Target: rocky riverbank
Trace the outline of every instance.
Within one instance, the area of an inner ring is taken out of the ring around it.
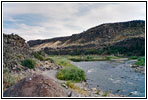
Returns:
[[[102,91],[98,88],[89,88],[87,82],[82,81],[84,82],[75,83],[75,89],[74,87],[70,87],[67,85],[67,81],[60,80],[56,78],[57,69],[47,70],[48,69],[44,70],[29,70],[25,73],[26,72],[20,74],[20,76],[24,76],[24,79],[22,79],[16,84],[12,86],[5,91],[4,92],[4,97],[11,97],[9,96],[16,97],[36,97],[40,96],[47,97],[59,97],[57,96],[64,97],[124,97],[120,95],[113,94],[107,91],[105,92]],[[53,91],[50,91],[49,89],[50,87],[51,89],[50,84],[52,84]],[[57,94],[57,90],[59,91],[59,90],[63,92]],[[12,75],[17,75],[16,73]],[[34,91],[38,91],[37,93]],[[48,92],[48,94],[46,93],[44,92]],[[29,92],[24,92],[27,91]],[[42,81],[42,85],[41,83]],[[55,84],[56,82],[56,86]],[[46,83],[43,83],[44,82]],[[29,88],[30,87],[32,88]]]
[[[136,65],[135,63],[133,64],[131,64],[130,67],[135,69],[136,72],[139,72],[145,74],[145,66]],[[131,60],[135,62],[138,60]]]
[[[57,70],[51,70],[49,71],[43,71],[42,74],[49,77],[53,79],[59,84],[63,87],[64,91],[67,93],[68,97],[125,97],[120,95],[110,93],[109,91],[103,91],[98,88],[89,88],[87,82],[83,82],[85,81],[73,84],[78,88],[73,88],[72,86],[72,88],[66,85],[67,82],[62,80],[60,80],[56,78],[56,74]]]
[[[139,72],[145,74],[145,66],[138,66],[134,64],[132,65],[129,66],[133,68],[134,68],[136,72]]]
[[[131,64],[130,67],[134,68],[136,72],[139,72],[144,74],[145,72],[145,66],[136,65],[135,63],[133,64]],[[122,58],[118,59],[113,59],[111,60],[116,61],[119,62],[117,61],[122,62],[129,60],[129,58]],[[130,60],[136,62],[138,60]]]

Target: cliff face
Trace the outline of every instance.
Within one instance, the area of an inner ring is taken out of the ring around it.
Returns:
[[[104,24],[91,28],[86,31],[83,32],[79,34],[75,34],[71,36],[66,37],[62,37],[50,39],[42,40],[34,40],[28,41],[28,43],[32,48],[33,49],[38,51],[39,50],[51,51],[55,50],[57,51],[66,50],[66,51],[70,50],[74,50],[77,48],[81,49],[81,50],[93,48],[101,48],[107,46],[105,45],[110,45],[123,40],[132,38],[137,37],[144,37],[145,35],[145,21],[137,20],[135,21],[124,22],[116,23],[112,23]]]

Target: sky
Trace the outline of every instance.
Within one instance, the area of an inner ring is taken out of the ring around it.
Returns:
[[[24,38],[25,40],[46,39],[57,37],[65,36],[69,36],[73,34],[77,34],[82,32],[85,31],[90,28],[104,23],[108,23],[121,22],[135,20],[145,20],[146,12],[146,4],[141,2],[133,3],[135,2],[121,3],[100,3],[102,2],[94,3],[69,3],[71,2],[63,3],[46,3],[48,2],[42,3],[44,2],[36,3],[13,3],[3,2],[3,33],[10,34],[12,33],[17,34]]]

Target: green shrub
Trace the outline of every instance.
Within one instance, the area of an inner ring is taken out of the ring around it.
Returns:
[[[35,61],[31,59],[27,59],[23,61],[22,62],[22,66],[25,66],[31,69],[33,69],[35,65]]]
[[[51,58],[47,58],[44,60],[48,61],[46,60],[50,60],[51,63],[54,63],[54,60]]]
[[[35,58],[37,58],[39,60],[44,61],[45,60],[44,57],[36,52],[33,53],[33,54]]]
[[[87,56],[88,61],[89,60],[93,59],[93,57],[91,56]]]
[[[106,59],[104,60],[111,60],[111,57],[110,56],[106,56]]]
[[[142,58],[138,58],[138,60],[135,64],[139,66],[144,66],[145,64],[145,57],[140,57]]]
[[[85,76],[85,74],[83,70],[79,69],[76,67],[66,67],[66,68],[59,70],[57,74],[57,78],[63,80],[67,80],[76,81],[77,82],[82,81],[86,79]]]
[[[130,56],[129,59],[137,59],[139,57],[135,56]]]

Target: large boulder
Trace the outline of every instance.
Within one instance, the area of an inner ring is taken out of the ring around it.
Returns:
[[[54,80],[49,78],[49,77],[41,75],[33,74],[35,75],[33,75],[29,77],[25,78],[19,82],[15,85],[11,87],[7,90],[4,92],[3,96],[6,97],[63,97],[67,96],[65,92],[63,90],[61,86],[57,84]]]

